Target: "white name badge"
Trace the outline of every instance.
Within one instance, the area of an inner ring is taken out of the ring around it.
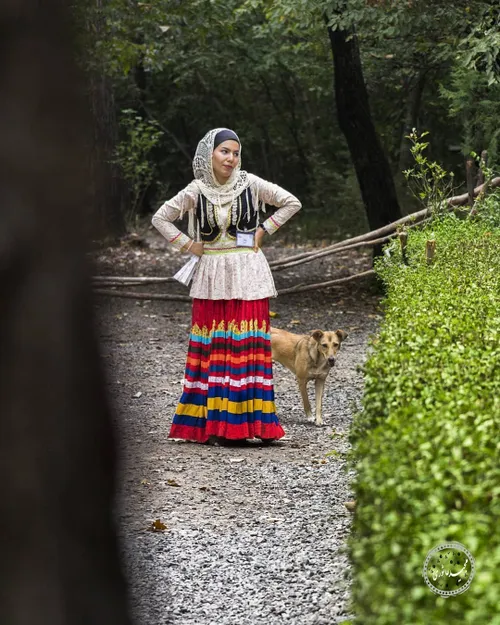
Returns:
[[[254,232],[247,232],[237,231],[236,241],[236,245],[242,247],[254,247]]]

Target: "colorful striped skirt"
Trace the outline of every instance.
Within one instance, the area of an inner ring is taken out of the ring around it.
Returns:
[[[204,442],[211,436],[223,437],[227,439],[279,439],[285,434],[277,418],[274,397],[269,318],[269,299],[257,300],[209,300],[193,299],[192,326],[189,343],[183,391],[168,437]]]

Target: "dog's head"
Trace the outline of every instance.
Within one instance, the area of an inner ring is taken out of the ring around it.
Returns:
[[[329,331],[315,330],[311,332],[311,336],[317,343],[317,348],[321,355],[322,355],[331,367],[335,364],[335,357],[340,348],[342,341],[346,339],[348,335],[345,331],[339,329],[335,331]]]

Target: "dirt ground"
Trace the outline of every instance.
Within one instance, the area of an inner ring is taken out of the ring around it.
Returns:
[[[118,430],[121,461],[118,517],[127,552],[132,543],[139,560],[129,559],[132,601],[138,622],[145,625],[174,621],[178,623],[214,623],[201,605],[185,610],[185,602],[192,604],[192,591],[184,597],[175,573],[170,572],[168,599],[148,557],[166,534],[171,538],[188,527],[216,533],[241,528],[254,521],[269,525],[285,524],[292,508],[298,510],[307,504],[309,492],[295,489],[297,475],[320,476],[329,498],[327,517],[335,522],[339,550],[349,533],[350,516],[342,503],[351,496],[343,456],[348,446],[346,437],[353,411],[359,408],[363,382],[359,367],[365,359],[368,339],[376,330],[380,316],[379,299],[372,283],[366,280],[327,290],[271,299],[272,324],[300,334],[319,329],[344,329],[349,333],[326,385],[324,405],[325,426],[319,429],[306,421],[297,387],[292,375],[277,363],[274,369],[277,411],[287,437],[267,448],[257,444],[246,447],[217,447],[168,441],[167,435],[181,390],[190,323],[190,303],[126,299],[98,296],[95,303],[99,324],[102,354],[107,367],[107,382],[114,405]],[[95,274],[171,276],[186,260],[186,256],[170,250],[160,236],[148,229],[138,246],[135,242],[100,250],[94,253]],[[277,288],[325,280],[366,270],[371,266],[369,254],[351,253],[330,257],[274,274]],[[307,247],[287,247],[268,239],[265,251],[269,260],[298,253]],[[267,617],[269,623],[322,623],[320,610],[313,621],[301,617],[300,606],[292,605],[289,619]],[[345,591],[342,597],[331,589],[332,597],[326,609],[340,620],[347,610]],[[133,287],[139,292],[188,293],[187,288],[175,282],[157,286]],[[237,624],[261,622],[257,616],[245,616],[246,605],[241,604]],[[280,487],[280,481],[269,482],[269,475],[283,473],[292,490]],[[156,518],[168,528],[159,534],[146,531]]]

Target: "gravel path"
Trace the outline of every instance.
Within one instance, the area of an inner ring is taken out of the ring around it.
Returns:
[[[101,321],[102,345],[121,435],[122,469],[120,477],[120,504],[118,512],[136,625],[216,625],[314,625],[340,623],[348,618],[349,569],[344,547],[352,519],[342,503],[352,498],[343,455],[348,445],[346,437],[353,411],[360,401],[362,380],[357,368],[364,360],[368,337],[376,331],[378,299],[359,286],[273,300],[270,307],[278,314],[273,325],[301,334],[317,328],[346,330],[349,334],[325,388],[323,429],[306,422],[294,376],[277,363],[274,367],[277,410],[287,435],[284,440],[267,447],[261,445],[216,447],[169,441],[165,438],[180,394],[190,320],[189,304],[110,299],[100,299],[97,306]],[[323,279],[334,270],[326,263],[302,266],[309,279]],[[150,269],[154,257],[166,263],[162,242],[142,259]],[[278,288],[296,282],[298,273],[277,278]],[[156,518],[168,526],[164,532],[146,531]],[[368,261],[362,255],[354,260],[360,267]],[[283,254],[283,250],[269,250],[268,257]],[[155,267],[149,273],[166,273]],[[127,265],[121,273],[133,273]]]

